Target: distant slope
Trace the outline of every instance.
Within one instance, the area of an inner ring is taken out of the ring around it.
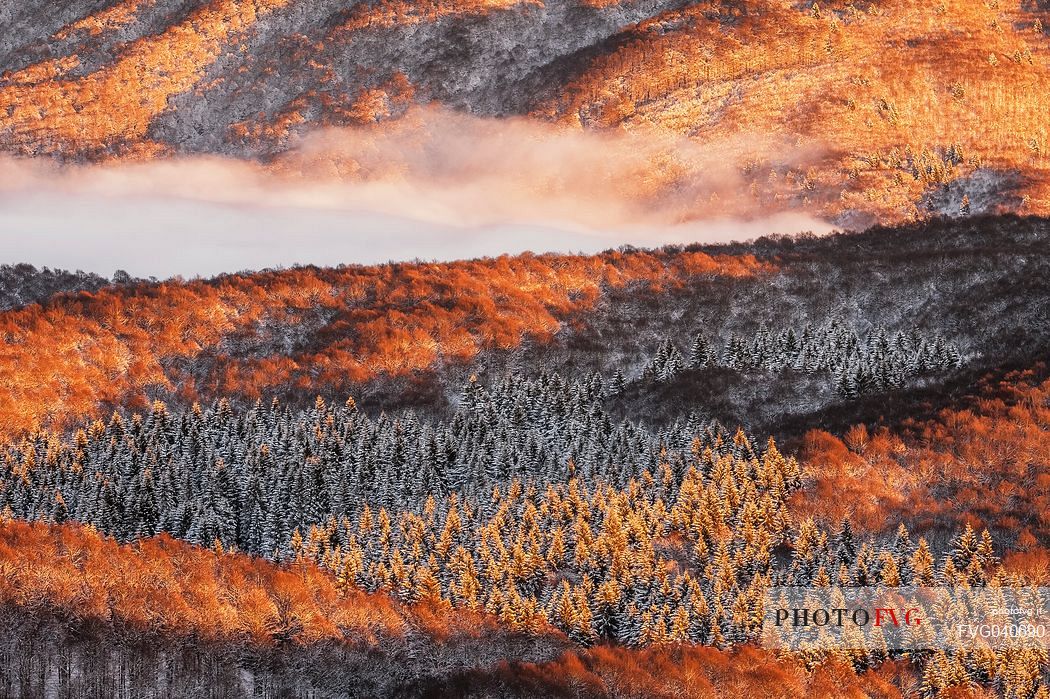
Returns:
[[[422,3],[277,0],[215,0],[204,4],[175,0],[128,0],[53,4],[35,1],[0,8],[0,145],[11,152],[72,157],[147,156],[166,153],[218,153],[254,157],[280,153],[299,135],[317,127],[373,124],[396,118],[413,104],[435,102],[480,115],[520,115],[590,129],[655,127],[705,143],[743,142],[749,152],[733,160],[756,204],[768,210],[798,208],[856,226],[946,213],[1013,211],[1050,214],[1050,143],[1045,120],[1050,83],[1049,11],[1043,3],[1009,3],[972,0],[934,4],[897,0],[866,5],[837,2],[630,0],[455,0]]]
[[[0,310],[6,310],[36,303],[44,302],[56,294],[66,292],[95,291],[109,285],[110,281],[97,275],[80,271],[74,273],[65,270],[37,269],[31,264],[22,263],[13,265],[7,264],[0,265]]]
[[[306,268],[221,277],[210,281],[146,283],[58,297],[44,303],[1,313],[0,377],[9,388],[0,399],[0,430],[15,432],[93,412],[103,405],[143,405],[152,397],[210,400],[221,395],[250,398],[287,392],[297,395],[347,391],[381,376],[400,377],[470,362],[479,352],[515,348],[527,337],[545,342],[571,314],[591,308],[607,289],[630,285],[677,285],[698,277],[763,275],[773,268],[748,256],[633,252],[592,256],[523,256],[441,264],[423,263],[328,269]]]
[[[596,256],[523,256],[450,263],[421,263],[327,269],[307,268],[234,275],[199,281],[125,284],[0,313],[4,342],[0,364],[0,425],[8,435],[44,424],[61,425],[120,406],[141,408],[154,398],[184,402],[277,397],[307,405],[320,393],[341,403],[350,393],[367,408],[392,409],[409,406],[441,411],[472,372],[488,378],[515,371],[558,371],[569,377],[601,372],[608,383],[620,372],[626,384],[612,402],[615,411],[648,421],[674,419],[693,411],[764,432],[807,423],[804,417],[826,410],[859,421],[888,414],[911,390],[931,390],[952,374],[905,380],[890,404],[877,394],[845,403],[830,373],[719,366],[676,373],[671,381],[646,378],[645,367],[668,340],[686,360],[698,333],[721,355],[729,343],[836,321],[863,338],[883,331],[890,340],[899,332],[951,343],[968,377],[1004,367],[1027,368],[1044,357],[1050,342],[1050,255],[1050,222],[1006,217],[943,222],[825,238],[761,240],[753,244],[607,253]],[[862,412],[844,412],[847,403]]]

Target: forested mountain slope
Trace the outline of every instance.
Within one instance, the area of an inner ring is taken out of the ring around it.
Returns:
[[[368,126],[377,134],[415,105],[435,104],[481,116],[520,116],[579,129],[671,133],[707,150],[738,175],[753,208],[769,211],[797,209],[852,225],[945,213],[1012,211],[1049,214],[1047,194],[1047,9],[1039,2],[960,0],[936,4],[899,0],[870,4],[843,2],[628,0],[449,0],[445,2],[258,0],[112,0],[61,4],[37,0],[0,7],[0,145],[9,152],[95,158],[197,153],[268,157],[294,146],[296,136],[330,126]],[[667,163],[656,159],[645,173],[631,173],[639,184],[664,175]],[[697,200],[690,215],[700,219],[723,208],[723,202]]]
[[[0,422],[10,435],[38,425],[66,426],[82,415],[103,413],[114,406],[145,407],[153,398],[177,402],[272,399],[308,406],[318,394],[340,403],[352,395],[362,407],[394,409],[409,406],[441,414],[473,373],[491,381],[513,372],[557,371],[572,378],[601,373],[613,412],[648,421],[683,417],[689,412],[766,431],[808,429],[804,416],[835,406],[864,405],[865,397],[895,394],[895,404],[911,393],[1002,367],[1028,368],[1045,355],[1048,333],[1048,224],[1042,219],[990,218],[927,224],[832,237],[772,240],[737,246],[612,252],[597,256],[522,256],[444,264],[420,263],[327,269],[299,268],[192,281],[140,282],[55,298],[0,314],[5,359],[0,370],[9,389],[0,399]],[[709,355],[699,365],[693,361],[698,337]]]
[[[0,697],[95,697],[872,697],[922,699],[1046,699],[1050,693],[1047,649],[1006,644],[902,652],[881,644],[786,654],[761,649],[768,589],[936,586],[958,591],[1050,585],[1050,48],[1046,0],[176,0],[0,1],[0,208],[21,212],[68,201],[138,214],[158,200],[209,214],[238,207],[342,223],[366,220],[378,237],[393,215],[412,235],[502,235],[508,227],[566,247],[560,231],[642,240],[716,240],[715,227],[834,226],[865,232],[765,237],[751,242],[457,260],[269,269],[202,278],[140,279],[3,264],[0,278]],[[62,222],[87,250],[107,220]]]
[[[811,670],[750,647],[732,651],[693,647],[631,649],[575,647],[553,627],[531,635],[502,630],[494,617],[429,602],[401,606],[384,595],[367,595],[304,563],[285,568],[239,555],[199,549],[163,538],[123,547],[80,526],[0,522],[0,561],[5,567],[0,586],[0,614],[6,629],[0,644],[0,690],[6,695],[75,697],[132,696],[142,699],[194,696],[210,697],[353,696],[601,697],[634,691],[641,680],[654,697],[688,691],[692,697],[716,697],[729,688],[744,689],[769,697],[838,697],[844,690],[872,691],[896,698],[895,678],[915,679],[911,670],[895,662],[859,675],[839,662]]]
[[[74,273],[63,270],[37,269],[32,265],[26,263],[0,265],[0,309],[7,310],[45,301],[58,293],[86,290],[95,291],[110,284],[110,281],[97,275],[79,271]]]
[[[368,696],[619,696],[632,678],[647,678],[649,694],[753,692],[758,696],[910,695],[1036,697],[1046,690],[1046,658],[1034,649],[904,654],[877,648],[784,661],[758,651],[763,595],[768,586],[1004,586],[1045,584],[1050,576],[1048,451],[1048,222],[1041,218],[985,217],[829,236],[761,239],[751,243],[424,263],[274,270],[187,281],[106,280],[15,267],[11,307],[1,313],[4,440],[0,449],[0,607],[10,630],[0,645],[0,690],[17,695]]]

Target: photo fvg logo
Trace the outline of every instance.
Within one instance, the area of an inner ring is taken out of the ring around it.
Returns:
[[[778,608],[774,610],[775,625],[779,627],[785,626],[798,627],[823,627],[831,625],[839,627],[849,624],[858,627],[866,627],[870,625],[881,627],[885,624],[891,624],[896,627],[905,626],[918,626],[922,623],[923,611],[920,607],[896,608],[889,607],[861,608],[797,608]]]
[[[944,649],[1037,647],[1050,651],[1050,588],[1034,587],[942,587],[772,587],[765,594],[760,643],[769,648],[802,651],[865,650],[875,652]]]

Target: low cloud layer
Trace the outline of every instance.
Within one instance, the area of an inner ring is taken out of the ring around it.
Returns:
[[[189,276],[302,263],[331,264],[413,259],[448,259],[526,251],[595,251],[624,244],[653,245],[676,242],[741,240],[773,232],[827,231],[830,227],[800,211],[769,212],[740,175],[752,149],[772,150],[768,143],[702,145],[660,132],[599,134],[562,129],[525,120],[481,119],[434,110],[421,110],[382,127],[314,133],[269,165],[212,157],[131,164],[61,167],[29,161],[0,161],[0,256],[3,260],[108,273],[120,267],[136,275]],[[802,162],[811,155],[783,149],[785,163]]]

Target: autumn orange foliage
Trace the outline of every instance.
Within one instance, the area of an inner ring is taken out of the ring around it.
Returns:
[[[153,118],[168,109],[168,99],[193,87],[201,78],[205,69],[220,56],[229,41],[246,31],[261,17],[286,4],[289,0],[215,0],[196,10],[181,23],[158,35],[141,39],[128,46],[117,61],[81,78],[33,79],[55,77],[35,66],[3,77],[8,86],[0,85],[0,128],[40,147],[77,152],[105,148],[119,142],[143,140]],[[109,25],[133,9],[118,6],[110,9],[118,15],[96,18],[95,22],[85,21],[84,27]],[[42,130],[52,134],[44,144],[37,139]]]
[[[96,37],[108,31],[114,31],[129,24],[135,20],[140,9],[147,8],[155,4],[156,0],[122,0],[122,1],[70,24],[55,34],[56,39],[63,40],[78,32],[87,32],[91,37]]]
[[[499,677],[508,686],[532,691],[533,696],[614,697],[644,697],[648,699],[746,697],[762,697],[766,699],[877,697],[888,699],[905,695],[898,686],[914,683],[913,671],[901,663],[889,663],[858,676],[850,667],[830,662],[808,671],[797,662],[754,647],[745,646],[729,652],[707,647],[676,646],[638,650],[604,646],[584,651],[570,652],[555,661],[542,664],[513,664],[506,667]]]
[[[443,18],[465,15],[482,15],[490,12],[510,9],[521,6],[531,5],[537,7],[543,7],[543,0],[445,0],[441,2],[430,0],[423,2],[410,2],[403,0],[381,0],[381,2],[357,5],[351,18],[342,25],[341,29],[348,31],[376,28],[387,28],[433,22]]]
[[[212,281],[168,282],[55,298],[46,304],[0,313],[0,383],[8,389],[0,395],[0,431],[11,433],[89,413],[104,402],[140,406],[158,395],[175,395],[191,400],[241,395],[251,398],[287,387],[323,392],[382,375],[401,375],[470,359],[483,349],[513,349],[526,335],[542,340],[552,336],[570,314],[591,308],[606,288],[641,283],[660,290],[703,275],[743,276],[770,272],[771,266],[750,256],[613,252],[598,256],[520,256],[462,262],[402,264],[324,270],[303,268],[249,275],[230,275]],[[190,365],[193,360],[207,361],[208,370]],[[299,337],[289,348],[284,337]]]
[[[383,594],[367,594],[355,587],[342,585],[333,576],[310,564],[283,567],[265,560],[192,546],[164,535],[125,546],[78,524],[55,525],[0,519],[0,603],[33,612],[57,614],[73,623],[98,622],[143,634],[162,633],[214,642],[241,642],[267,645],[279,640],[308,644],[330,639],[361,646],[374,646],[383,640],[400,637],[412,628],[438,640],[454,635],[473,636],[495,628],[495,622],[468,611],[455,612],[425,602],[404,608]]]
[[[116,627],[131,635],[165,634],[167,639],[186,637],[209,643],[223,642],[268,646],[280,640],[304,645],[332,640],[364,648],[375,648],[410,631],[420,631],[433,640],[480,636],[498,629],[493,619],[465,610],[422,604],[403,606],[380,594],[367,595],[309,564],[283,566],[250,557],[195,547],[163,536],[123,546],[81,525],[34,523],[0,519],[0,603],[40,615],[58,614],[73,628],[90,622]],[[509,661],[493,670],[470,671],[459,679],[474,688],[493,684],[527,694],[550,696],[637,696],[642,687],[646,697],[718,697],[728,695],[775,697],[899,697],[898,679],[911,680],[911,670],[897,662],[857,676],[849,667],[829,662],[809,672],[795,661],[749,646],[726,652],[714,648],[674,645],[635,650],[608,646],[568,651],[554,661],[536,664]]]
[[[1050,556],[1038,545],[1050,541],[1050,381],[1033,381],[1031,373],[1020,373],[986,386],[972,408],[943,410],[935,419],[926,421],[906,420],[898,432],[883,428],[870,432],[862,425],[851,429],[841,438],[815,429],[806,436],[802,455],[813,485],[795,496],[800,510],[833,525],[848,515],[856,526],[871,531],[889,531],[905,520],[910,530],[956,529],[968,523],[978,529],[986,527],[1006,538],[1008,546],[1019,550],[1011,556],[1014,566],[1040,578],[1050,572]]]
[[[566,69],[520,95],[501,109],[576,127],[676,134],[719,152],[726,168],[741,176],[742,211],[798,209],[853,225],[920,218],[933,211],[960,214],[962,190],[974,197],[974,212],[1050,213],[1050,134],[1044,117],[1050,107],[1050,42],[1045,41],[1050,14],[1044,4],[972,0],[928,3],[910,0],[871,3],[708,0],[670,9],[658,2],[641,22],[625,21],[609,37],[561,59]],[[516,26],[539,26],[550,13],[541,0],[392,0],[355,4],[320,32],[304,26],[283,36],[279,61],[252,52],[249,41],[261,18],[290,6],[287,0],[212,0],[165,30],[110,49],[117,58],[87,75],[73,75],[81,60],[71,47],[0,78],[0,132],[6,148],[21,153],[57,152],[68,155],[151,155],[179,149],[179,144],[152,141],[148,131],[182,94],[205,100],[212,85],[243,81],[260,94],[280,94],[240,109],[218,127],[241,148],[268,154],[286,149],[308,129],[398,118],[410,104],[429,102],[441,93],[424,73],[399,65],[364,63],[358,76],[332,58],[364,35],[441,22],[470,22],[500,14],[514,14]],[[118,0],[58,31],[55,41],[81,41],[85,56],[145,12],[147,0]],[[643,17],[623,0],[576,0],[581,23],[592,15]],[[734,211],[721,199],[697,202],[697,212],[709,215]],[[289,91],[264,89],[273,75],[288,76]],[[391,89],[406,70],[413,89]],[[663,163],[638,179],[662,177]],[[223,56],[231,62],[220,71],[207,72]]]
[[[983,168],[987,173],[1026,172],[1024,182],[986,182],[1000,188],[998,205],[1036,213],[1050,207],[1050,152],[1046,123],[1050,49],[1044,29],[1049,17],[1044,4],[990,2],[983,0],[931,3],[903,0],[866,4],[840,0],[819,3],[733,2],[714,0],[664,12],[621,32],[607,51],[598,52],[572,80],[532,109],[535,116],[589,127],[637,129],[654,126],[712,141],[752,143],[750,159],[739,164],[749,176],[752,193],[767,207],[792,202],[831,218],[847,210],[866,212],[884,222],[926,215],[924,197],[948,182],[964,181]],[[784,147],[797,148],[796,158],[783,158]]]
[[[306,115],[312,104],[319,104],[329,120],[336,120],[357,125],[374,124],[390,118],[402,116],[412,105],[415,94],[415,88],[403,73],[396,73],[391,79],[378,86],[367,89],[357,95],[338,93],[313,93],[297,96],[270,118],[261,120],[256,118],[236,122],[229,127],[230,134],[246,143],[267,142],[280,142],[290,137],[296,128],[308,123]],[[320,69],[328,72],[324,66],[315,66]],[[281,166],[274,166],[274,170],[281,171]]]

